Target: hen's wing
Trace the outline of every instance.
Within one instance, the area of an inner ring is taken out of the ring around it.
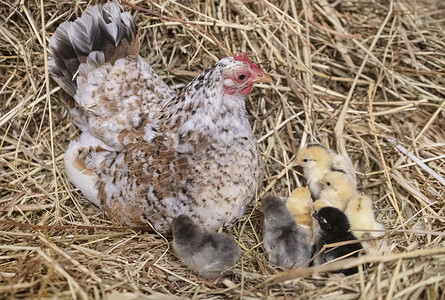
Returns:
[[[150,143],[160,130],[159,117],[164,102],[176,95],[141,57],[130,57],[119,59],[113,64],[104,62],[103,53],[97,52],[89,55],[86,63],[80,65],[79,74],[77,80],[77,91],[74,97],[78,105],[71,113],[80,129],[103,141],[106,145],[114,149],[119,150],[126,145],[143,141]]]
[[[92,202],[99,206],[111,217],[128,225],[143,226],[151,221],[158,222],[153,224],[157,229],[168,230],[171,216],[189,213],[189,205],[192,200],[191,194],[194,190],[186,188],[192,185],[192,179],[187,176],[190,172],[189,157],[175,152],[172,146],[172,139],[165,135],[157,135],[150,143],[143,141],[125,146],[125,151],[114,151],[87,133],[83,133],[79,141],[71,143],[65,155],[66,172],[71,182]],[[141,129],[135,131],[134,135],[142,135]]]

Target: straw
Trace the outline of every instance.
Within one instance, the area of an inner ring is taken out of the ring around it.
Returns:
[[[429,0],[371,1],[350,0],[336,1],[238,1],[158,1],[127,0],[123,6],[134,16],[139,29],[141,55],[166,82],[178,91],[204,69],[239,49],[247,52],[250,59],[273,77],[273,83],[256,86],[245,103],[265,164],[265,178],[241,220],[225,231],[238,242],[243,252],[241,260],[218,280],[204,281],[182,265],[171,249],[171,236],[161,236],[147,227],[129,228],[110,218],[87,200],[67,179],[64,173],[63,158],[69,142],[80,137],[69,111],[75,103],[50,77],[45,66],[49,38],[62,22],[74,19],[96,1],[0,1],[0,298],[59,299],[350,299],[445,299],[445,216],[445,110],[445,7],[442,1]],[[306,268],[285,270],[270,263],[262,245],[263,217],[260,198],[268,194],[287,197],[294,188],[306,184],[301,170],[293,166],[297,150],[305,143],[321,143],[349,156],[356,170],[359,191],[372,198],[377,221],[385,225],[385,253]],[[358,266],[368,263],[358,274],[346,277],[329,272],[345,267]]]

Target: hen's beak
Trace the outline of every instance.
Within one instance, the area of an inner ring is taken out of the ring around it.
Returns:
[[[273,81],[270,75],[266,73],[261,73],[261,75],[260,75],[253,80],[252,83],[256,84],[257,83],[262,83],[271,82]]]

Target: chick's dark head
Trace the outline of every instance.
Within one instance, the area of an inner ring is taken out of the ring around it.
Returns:
[[[269,209],[269,208],[274,206],[279,200],[275,197],[269,196],[262,199],[262,201],[263,209],[265,210]]]
[[[341,233],[346,232],[350,229],[350,224],[348,219],[346,215],[340,210],[334,207],[322,207],[319,211],[314,213],[314,218],[316,218],[322,230],[329,233]]]
[[[273,196],[269,196],[262,199],[262,203],[265,216],[270,219],[282,219],[283,215],[287,209],[284,202],[279,198]]]
[[[171,226],[172,226],[172,231],[174,239],[185,240],[192,240],[195,236],[200,234],[201,230],[198,225],[195,224],[191,218],[185,215],[180,215],[173,219]]]

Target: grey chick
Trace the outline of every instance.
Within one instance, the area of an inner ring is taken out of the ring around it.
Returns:
[[[311,255],[311,251],[308,237],[304,228],[296,224],[295,219],[280,199],[276,197],[267,197],[263,199],[264,221],[264,233],[263,244],[269,256],[269,260],[274,264],[285,267],[301,267],[309,261]]]
[[[173,245],[173,249],[183,264],[202,277],[206,279],[213,279],[219,276],[225,270],[236,264],[240,257],[240,250],[236,242],[227,235],[214,232],[210,232],[202,229],[193,222],[191,218],[185,215],[180,215],[172,220]]]

